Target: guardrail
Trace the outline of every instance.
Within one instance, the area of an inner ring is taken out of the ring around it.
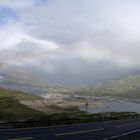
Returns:
[[[6,122],[0,123],[0,129],[16,128],[20,128],[37,127],[49,126],[62,125],[68,125],[72,124],[85,123],[100,122],[114,120],[126,119],[133,118],[139,118],[140,116],[140,114],[134,114],[132,115],[123,115],[113,116],[105,117],[101,116],[95,117],[91,117],[75,118],[77,117],[62,119],[50,119],[42,121],[34,121],[30,120],[17,122]]]

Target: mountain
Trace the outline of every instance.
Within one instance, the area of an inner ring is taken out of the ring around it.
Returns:
[[[14,84],[14,83],[18,84],[22,84],[36,86],[46,85],[46,83],[38,77],[36,76],[30,71],[23,67],[15,65],[8,64],[2,63],[0,63],[0,84],[4,84],[2,83],[9,84]]]
[[[64,87],[52,88],[52,91],[48,91],[51,93],[59,92],[60,93],[72,95],[78,95],[79,97],[96,96],[103,97],[108,96],[112,97],[127,98],[131,98],[140,99],[140,74],[130,74],[130,75],[123,77],[118,80],[112,80],[108,82],[108,81],[104,83],[101,83],[95,86],[91,87],[91,86],[69,87]]]
[[[133,74],[135,75],[130,75],[126,77],[119,80],[116,80],[108,82],[104,84],[99,85],[94,88],[92,88],[92,92],[93,90],[94,94],[99,95],[103,95],[116,96],[120,97],[133,98],[140,98],[140,74]]]
[[[34,91],[32,92],[36,91],[34,92],[40,92],[40,91],[42,87],[46,87],[47,85],[47,83],[46,82],[42,80],[38,77],[32,72],[26,68],[22,67],[23,66],[11,65],[13,64],[0,63],[0,86],[8,88],[18,89],[19,90],[23,90],[31,92]],[[39,89],[38,91],[38,89],[35,88],[38,87]]]

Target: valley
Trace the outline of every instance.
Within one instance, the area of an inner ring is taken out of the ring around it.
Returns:
[[[48,115],[58,113],[69,113],[85,111],[89,113],[113,112],[136,112],[140,113],[140,87],[139,89],[140,81],[140,74],[136,74],[125,77],[119,80],[115,80],[93,86],[77,85],[72,86],[66,85],[57,85],[49,84],[39,78],[29,71],[26,70],[21,67],[5,64],[0,64],[0,92],[0,98],[8,98],[16,100],[20,104],[25,106],[33,110],[44,113]],[[86,110],[86,102],[89,104]]]

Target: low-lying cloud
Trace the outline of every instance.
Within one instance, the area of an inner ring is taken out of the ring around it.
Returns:
[[[0,1],[0,6],[8,8],[13,10],[17,13],[18,19],[14,19],[9,17],[6,20],[5,24],[0,27],[0,39],[1,43],[0,50],[0,57],[1,61],[14,64],[18,64],[35,68],[37,72],[41,71],[46,77],[52,81],[64,81],[66,82],[75,81],[79,82],[85,80],[88,84],[92,81],[100,81],[111,78],[117,77],[130,71],[139,69],[140,65],[139,61],[140,57],[139,53],[140,49],[140,22],[139,17],[140,11],[138,6],[140,2],[137,0],[132,1],[128,0],[120,1],[108,0],[104,1],[100,0],[66,0],[68,1],[62,0],[59,1],[55,0],[41,1],[33,0],[31,1],[27,0],[19,1],[15,0],[15,5],[8,0]]]

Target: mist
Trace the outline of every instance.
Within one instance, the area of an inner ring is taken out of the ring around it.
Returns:
[[[0,58],[1,62],[8,63],[21,66],[26,67],[49,82],[60,84],[96,84],[110,80],[120,78],[120,77],[135,73],[139,73],[140,65],[139,61],[140,57],[139,53],[140,51],[140,11],[139,6],[140,2],[137,0],[123,0],[125,1],[117,0],[108,0],[104,1],[100,0],[75,0],[50,0],[40,1],[34,0],[30,1],[24,0],[20,1],[14,0],[16,4],[13,5],[9,0],[1,1],[0,2],[0,20],[1,18],[0,27],[0,39],[1,43],[0,50]]]

